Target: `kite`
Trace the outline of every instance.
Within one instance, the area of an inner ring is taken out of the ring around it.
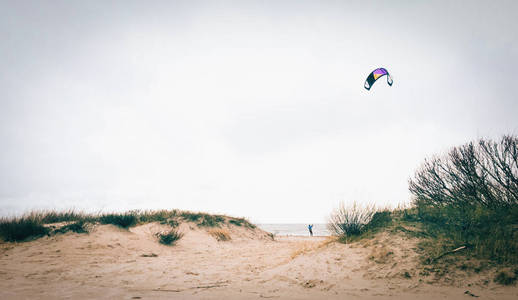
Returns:
[[[392,78],[388,72],[385,68],[377,68],[369,74],[365,82],[364,86],[367,90],[371,90],[370,89],[374,83],[375,82],[381,77],[385,75],[387,76],[387,82],[389,86],[392,86],[393,82]]]

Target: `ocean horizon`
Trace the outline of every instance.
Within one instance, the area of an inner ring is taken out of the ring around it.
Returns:
[[[309,236],[308,224],[297,223],[291,224],[285,224],[287,223],[279,224],[270,223],[266,224],[255,224],[261,229],[274,234],[278,236]],[[313,236],[330,236],[331,232],[326,228],[327,224],[323,223],[319,224],[315,223],[313,229]]]

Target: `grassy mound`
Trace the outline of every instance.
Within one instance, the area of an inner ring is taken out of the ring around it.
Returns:
[[[120,213],[90,214],[70,210],[65,212],[49,211],[37,211],[18,217],[4,218],[0,219],[0,238],[7,242],[19,242],[41,237],[46,235],[50,235],[69,232],[82,233],[88,233],[88,224],[112,224],[125,229],[141,224],[156,222],[175,228],[182,222],[192,222],[201,227],[220,227],[225,224],[236,226],[242,226],[253,229],[255,226],[243,218],[237,218],[221,215],[213,215],[205,213],[174,210],[160,210],[154,211],[146,210],[142,211],[136,210]],[[65,222],[69,224],[57,228],[54,226],[44,226],[47,224],[60,223]],[[167,242],[169,238],[174,238],[174,232],[170,232],[172,236],[164,235],[164,242]]]
[[[29,215],[11,219],[0,219],[0,237],[5,241],[10,242],[14,242],[25,241],[33,238],[37,238],[45,235],[49,232],[48,228],[44,227],[41,221]]]

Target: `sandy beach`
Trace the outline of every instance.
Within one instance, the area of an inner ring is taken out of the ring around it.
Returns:
[[[453,273],[441,278],[423,274],[414,247],[417,240],[401,235],[380,233],[375,238],[347,245],[336,242],[332,237],[277,237],[273,240],[267,233],[257,228],[253,229],[225,224],[222,229],[227,230],[231,237],[230,241],[217,241],[207,230],[192,223],[181,223],[178,230],[186,235],[174,247],[158,244],[155,233],[168,230],[168,226],[155,223],[149,223],[125,230],[112,225],[94,225],[89,234],[66,233],[23,243],[2,243],[0,249],[0,299],[264,299],[469,299],[475,297],[482,299],[518,299],[517,286],[504,287],[488,281],[490,274]]]

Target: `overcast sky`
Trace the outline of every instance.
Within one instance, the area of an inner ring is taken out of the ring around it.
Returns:
[[[323,222],[340,201],[372,202],[383,205],[409,202],[408,179],[426,157],[480,137],[496,138],[504,134],[518,134],[518,6],[516,1],[76,1],[0,1],[0,216],[36,209],[76,209],[90,211],[121,211],[129,209],[175,208],[243,216],[255,222]],[[376,67],[386,67],[395,79],[391,88],[383,77],[369,92],[363,88],[365,77]]]

